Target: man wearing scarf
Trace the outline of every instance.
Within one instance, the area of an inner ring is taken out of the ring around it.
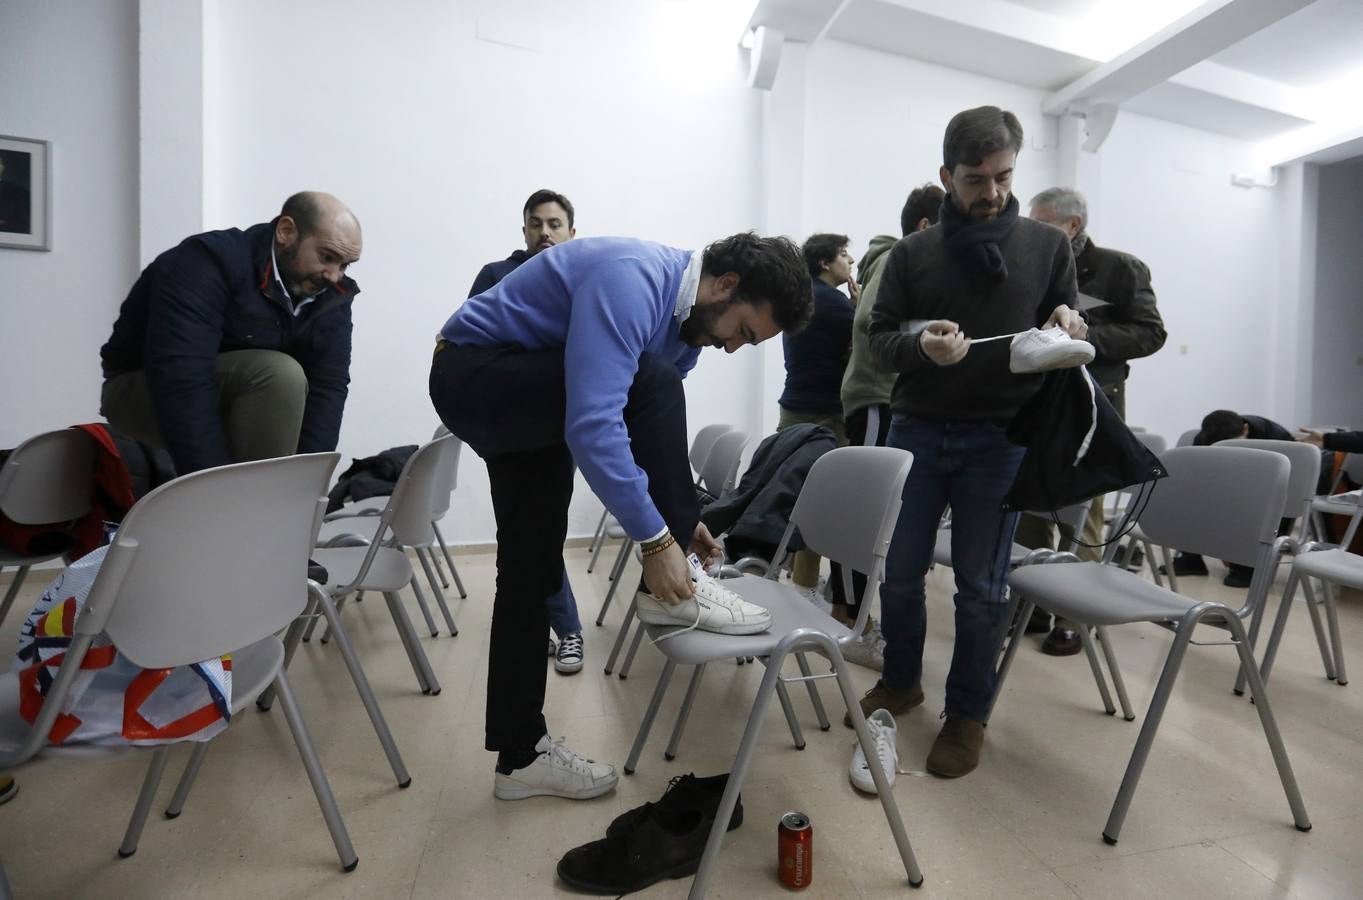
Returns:
[[[922,660],[926,623],[924,576],[930,566],[940,517],[948,505],[952,510],[952,554],[955,579],[955,647],[945,693],[944,723],[927,759],[926,769],[942,777],[962,777],[978,765],[984,725],[995,686],[994,660],[1007,606],[1006,572],[1017,515],[1002,512],[1002,501],[1015,478],[1024,450],[1006,441],[1006,425],[1040,385],[1040,375],[1011,375],[1007,339],[972,346],[970,341],[1058,325],[1073,337],[1084,338],[1088,328],[1073,307],[1076,296],[1075,264],[1068,241],[1058,229],[1019,216],[1012,185],[1016,158],[1023,145],[1022,127],[1014,114],[989,106],[960,112],[947,125],[940,178],[946,191],[939,224],[903,238],[889,253],[871,320],[871,351],[878,366],[899,373],[891,401],[893,419],[888,442],[914,454],[881,591],[885,653],[884,676],[862,701],[864,711],[885,708],[896,715],[923,703]]]

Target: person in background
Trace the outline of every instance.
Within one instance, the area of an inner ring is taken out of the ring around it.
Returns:
[[[469,292],[469,298],[480,294],[494,286],[533,255],[576,237],[574,206],[563,194],[547,189],[540,189],[531,194],[524,204],[522,212],[522,232],[526,249],[514,251],[507,259],[489,263],[480,270]],[[548,642],[548,654],[555,657],[554,670],[563,674],[574,674],[583,668],[585,656],[585,644],[576,599],[573,593],[565,565],[562,589],[549,599],[550,626],[558,638],[557,644],[551,637]]]

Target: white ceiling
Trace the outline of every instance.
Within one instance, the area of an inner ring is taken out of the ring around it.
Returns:
[[[1117,98],[1122,108],[1250,140],[1264,140],[1295,132],[1314,123],[1345,126],[1363,117],[1363,72],[1363,0],[1025,0],[760,0],[749,24],[783,27],[791,39],[831,38],[1041,89],[1067,101],[1075,81],[1120,65],[1147,66],[1147,81],[1125,79],[1148,89]],[[1173,40],[1151,52],[1146,48],[1173,33],[1198,27],[1189,22],[1202,22],[1203,31],[1182,45]],[[1187,45],[1210,48],[1190,54]]]

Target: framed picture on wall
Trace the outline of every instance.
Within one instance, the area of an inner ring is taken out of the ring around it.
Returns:
[[[0,248],[50,250],[50,143],[46,141],[0,135]]]

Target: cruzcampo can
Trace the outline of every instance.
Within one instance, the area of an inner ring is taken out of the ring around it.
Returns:
[[[778,876],[782,885],[791,889],[800,890],[809,886],[812,880],[812,868],[813,830],[810,818],[804,813],[794,811],[783,814],[778,825]]]

